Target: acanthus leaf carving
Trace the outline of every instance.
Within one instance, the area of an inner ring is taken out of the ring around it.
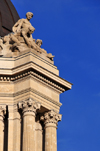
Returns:
[[[42,116],[41,117],[41,121],[44,121],[44,124],[51,123],[53,123],[57,125],[60,120],[61,122],[61,119],[62,115],[55,112],[56,111],[50,110],[52,111],[47,112]]]
[[[35,101],[30,98],[29,99],[18,103],[19,110],[20,109],[21,109],[23,113],[28,112],[32,112],[36,113],[36,112],[39,108],[40,110],[41,104]]]

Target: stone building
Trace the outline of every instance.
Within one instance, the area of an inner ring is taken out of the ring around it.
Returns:
[[[71,89],[72,85],[71,83],[59,77],[59,71],[55,65],[53,60],[54,56],[50,53],[48,54],[45,50],[41,48],[42,40],[38,39],[36,40],[32,38],[32,33],[34,32],[35,28],[31,25],[30,20],[34,15],[29,11],[26,15],[26,19],[22,19],[18,20],[18,16],[16,11],[10,0],[7,1],[5,0],[0,1],[0,6],[2,5],[5,9],[9,6],[11,9],[10,13],[14,11],[15,14],[14,17],[9,13],[9,18],[12,19],[12,23],[7,26],[7,22],[5,22],[6,18],[1,22],[0,30],[2,31],[4,37],[0,37],[0,151],[57,151],[57,136],[56,132],[58,123],[61,119],[62,115],[59,112],[61,104],[59,99],[59,95],[65,91]],[[5,34],[11,31],[14,32],[5,36]],[[5,16],[4,13],[0,7],[1,14]],[[8,30],[5,33],[4,29]],[[14,27],[11,29],[12,25]]]

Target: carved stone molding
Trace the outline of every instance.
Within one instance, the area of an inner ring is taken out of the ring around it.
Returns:
[[[23,71],[22,73],[10,76],[8,75],[0,75],[0,82],[6,82],[19,80],[28,76],[30,76],[43,83],[51,87],[52,88],[53,88],[57,91],[58,89],[59,92],[63,92],[66,90],[60,86],[61,85],[56,84],[52,81],[46,77],[45,77],[41,74],[36,72],[35,69],[33,72],[32,69],[28,70],[30,71]]]
[[[36,112],[39,108],[40,110],[41,104],[37,102],[30,98],[29,99],[22,102],[20,102],[18,103],[19,109],[22,109],[22,112],[23,114],[27,112],[31,112],[29,113],[34,112],[36,115]]]
[[[45,113],[44,116],[41,116],[41,120],[45,122],[44,123],[45,125],[49,123],[52,123],[57,125],[59,120],[60,122],[61,120],[62,115],[55,112],[56,111],[51,110],[51,111]]]

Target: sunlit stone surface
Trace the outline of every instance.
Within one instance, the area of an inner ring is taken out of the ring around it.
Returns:
[[[29,12],[26,15],[26,19],[19,19],[12,29],[14,32],[1,38],[0,39],[0,151],[57,151],[57,131],[56,133],[58,123],[61,119],[62,115],[59,112],[61,104],[59,99],[59,95],[65,91],[71,89],[72,85],[71,83],[59,77],[59,72],[53,61],[54,56],[50,53],[46,53],[48,52],[42,48],[41,49],[42,40],[38,39],[37,40],[33,39],[32,34],[36,29],[31,25],[30,20],[33,16],[33,13]]]

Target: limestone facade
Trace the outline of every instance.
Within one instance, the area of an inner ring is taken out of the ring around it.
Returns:
[[[62,120],[61,119],[61,115],[59,112],[61,104],[59,100],[59,94],[71,88],[72,84],[59,77],[59,72],[56,66],[46,60],[38,55],[36,55],[33,51],[29,50],[16,58],[0,58],[0,151],[14,151],[57,151],[57,143],[56,132],[58,121]]]

